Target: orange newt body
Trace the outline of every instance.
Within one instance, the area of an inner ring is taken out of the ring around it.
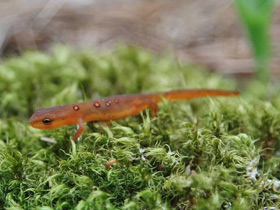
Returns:
[[[30,123],[32,127],[40,129],[54,129],[60,127],[60,126],[76,124],[79,126],[78,130],[73,138],[75,140],[79,139],[85,128],[83,122],[107,122],[124,118],[128,116],[136,115],[146,108],[150,108],[155,115],[158,111],[158,107],[157,103],[161,102],[163,97],[170,101],[175,100],[182,100],[202,97],[211,96],[232,96],[239,95],[239,91],[210,90],[211,89],[199,89],[195,90],[180,90],[154,94],[119,95],[80,103],[39,109],[31,116]]]

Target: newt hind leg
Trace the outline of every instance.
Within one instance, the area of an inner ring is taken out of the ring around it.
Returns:
[[[157,116],[157,115],[159,108],[157,104],[158,103],[156,103],[153,101],[149,99],[147,100],[148,108],[151,109],[152,113],[153,118],[154,117]]]
[[[143,110],[147,108],[151,109],[152,113],[152,115],[154,118],[157,114],[159,109],[158,104],[153,101],[149,99],[145,99],[140,105],[136,106],[136,112],[139,113]]]

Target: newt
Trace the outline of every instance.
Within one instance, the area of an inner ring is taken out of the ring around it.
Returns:
[[[113,96],[79,103],[57,106],[49,108],[41,108],[35,111],[35,112],[30,119],[30,125],[35,128],[40,129],[54,129],[66,125],[71,125],[75,124],[78,125],[78,129],[73,138],[76,142],[85,130],[84,122],[103,122],[108,123],[113,120],[116,120],[139,114],[143,110],[147,108],[152,109],[152,114],[156,115],[158,111],[158,104],[164,98],[169,101],[190,99],[211,96],[236,96],[240,94],[238,91],[215,90],[209,89],[186,89],[184,90],[178,90],[152,94],[143,94],[121,95]]]

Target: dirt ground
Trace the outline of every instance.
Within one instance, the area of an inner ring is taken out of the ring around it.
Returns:
[[[251,56],[248,42],[233,3],[229,1],[213,0],[171,0],[132,0],[109,0],[105,1],[99,0],[82,0],[78,1],[72,0],[42,0],[32,1],[12,0],[8,1],[0,0],[0,54],[2,58],[13,54],[17,54],[27,49],[34,49],[47,50],[54,43],[64,43],[80,49],[89,48],[100,50],[114,47],[117,43],[122,42],[150,49],[157,52],[172,52],[181,59],[201,64],[214,71],[226,74],[237,75],[251,75],[254,69],[254,63]],[[273,74],[280,76],[280,12],[279,5],[274,14],[271,34],[273,38]]]

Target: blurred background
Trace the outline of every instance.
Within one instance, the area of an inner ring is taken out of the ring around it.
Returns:
[[[121,42],[149,49],[155,52],[170,52],[187,61],[200,64],[216,72],[234,75],[251,75],[254,70],[254,62],[247,36],[233,1],[209,0],[170,0],[136,0],[132,1],[124,0],[78,0],[39,0],[35,1],[27,0],[0,0],[0,59],[11,55],[18,54],[26,50],[35,49],[46,51],[55,43],[63,43],[78,49],[90,49],[101,50],[114,48],[116,44]],[[271,73],[278,76],[280,72],[280,12],[279,7],[273,11],[271,30],[272,44]]]

